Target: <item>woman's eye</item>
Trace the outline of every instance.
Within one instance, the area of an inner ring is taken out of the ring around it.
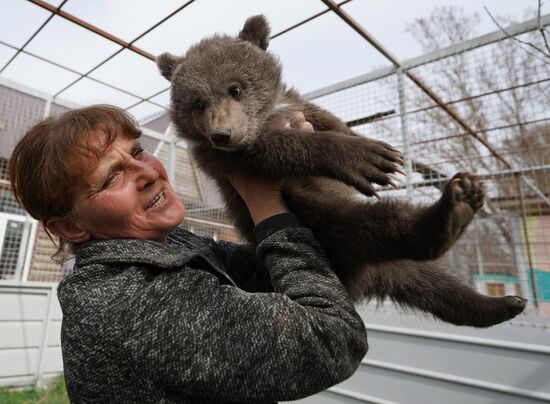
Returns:
[[[102,189],[108,188],[108,187],[114,183],[119,173],[120,172],[115,172],[111,174],[107,177],[107,178],[102,185]]]
[[[229,95],[234,98],[238,98],[240,95],[242,91],[240,87],[236,85],[234,85],[229,88]]]
[[[145,152],[143,148],[139,148],[141,149],[136,150],[133,157],[136,159],[141,159],[139,158],[143,157],[144,152]]]

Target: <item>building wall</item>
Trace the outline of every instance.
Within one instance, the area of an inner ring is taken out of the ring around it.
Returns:
[[[0,386],[40,386],[59,374],[63,369],[60,340],[61,319],[62,315],[55,292],[56,285],[45,283],[34,284],[30,283],[23,286],[0,285]]]

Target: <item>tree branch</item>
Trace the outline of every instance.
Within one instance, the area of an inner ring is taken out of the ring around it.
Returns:
[[[550,48],[546,34],[546,31],[544,26],[543,28],[540,22],[541,16],[541,12],[543,0],[538,0],[538,7],[537,14],[538,28],[541,33],[545,46],[548,52],[548,55],[550,55]]]
[[[486,6],[483,7],[487,13],[492,20],[499,29],[506,34],[508,38],[519,44],[531,47],[537,52],[545,57],[545,58],[550,60],[550,47],[548,50],[548,55],[545,50],[529,42],[524,41],[512,35],[506,30],[502,27],[490,12]],[[539,0],[539,30],[543,36],[546,47],[548,48],[548,44],[546,38],[546,34],[543,27],[540,26],[540,9],[542,5],[541,0]],[[541,59],[537,54],[530,52],[526,49],[520,45],[520,48],[534,57],[546,64],[550,64],[550,62],[544,59]]]

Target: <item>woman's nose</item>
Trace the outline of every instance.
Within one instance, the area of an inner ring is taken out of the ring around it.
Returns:
[[[142,190],[148,187],[153,184],[158,180],[160,176],[159,172],[152,167],[148,164],[141,161],[136,161],[136,185],[138,190]]]

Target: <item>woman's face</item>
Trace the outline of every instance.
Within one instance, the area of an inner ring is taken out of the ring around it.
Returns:
[[[129,238],[155,240],[163,242],[171,231],[183,220],[185,209],[168,180],[167,172],[160,161],[150,153],[143,150],[138,139],[128,139],[120,135],[112,145],[105,150],[97,163],[92,162],[86,178],[87,190],[78,194],[76,202],[77,213],[76,224],[90,233],[90,238],[99,239]]]

